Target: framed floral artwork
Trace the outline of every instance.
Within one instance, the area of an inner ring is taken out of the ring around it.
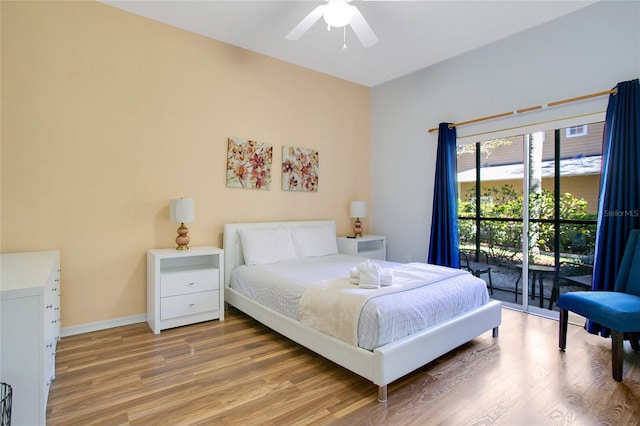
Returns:
[[[273,147],[269,144],[248,140],[230,137],[228,141],[227,166],[227,187],[262,189],[269,190],[271,181],[271,175]]]
[[[298,191],[317,192],[318,188],[319,155],[318,151],[299,147],[283,146],[283,151],[282,156],[283,160],[282,167],[282,189],[286,191]]]

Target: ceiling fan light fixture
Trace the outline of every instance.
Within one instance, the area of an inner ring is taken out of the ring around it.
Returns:
[[[325,4],[323,15],[324,20],[329,26],[337,28],[344,27],[350,23],[353,15],[353,6],[349,5],[345,0],[330,0],[326,6]]]

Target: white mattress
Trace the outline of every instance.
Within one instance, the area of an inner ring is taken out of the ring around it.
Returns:
[[[360,315],[358,327],[358,347],[370,350],[416,332],[444,320],[479,307],[490,300],[484,281],[468,273],[463,273],[454,277],[411,290],[373,298],[365,304]],[[322,281],[349,276],[349,270],[364,260],[364,258],[339,254],[328,256],[296,259],[289,261],[266,265],[243,265],[234,269],[231,274],[230,287],[242,294],[284,315],[297,320],[298,316],[298,304],[302,295],[306,289]],[[400,264],[378,261],[384,267],[392,267]]]

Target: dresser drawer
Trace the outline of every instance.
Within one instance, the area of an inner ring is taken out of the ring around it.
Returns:
[[[219,273],[218,269],[209,268],[207,269],[200,269],[188,271],[184,271],[168,272],[161,274],[161,297],[165,297],[214,290],[219,289]]]
[[[190,315],[211,311],[215,311],[219,309],[219,290],[213,290],[176,296],[160,298],[160,314],[161,320],[163,320]]]

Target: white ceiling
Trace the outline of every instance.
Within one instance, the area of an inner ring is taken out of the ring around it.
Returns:
[[[350,81],[372,87],[560,17],[596,2],[598,0],[578,1],[539,1],[395,1],[353,0],[379,39],[377,44],[369,48],[362,47],[352,30],[347,30],[347,50],[343,50],[343,29],[332,29],[329,33],[321,20],[297,41],[287,41],[284,36],[313,9],[325,1],[263,1],[121,0],[101,0],[106,4],[214,39]]]

